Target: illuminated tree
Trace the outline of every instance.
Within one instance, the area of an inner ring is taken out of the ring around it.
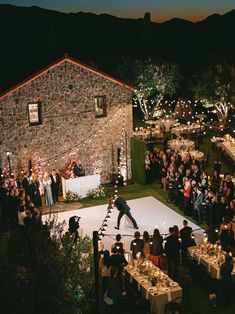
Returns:
[[[176,64],[167,63],[149,58],[145,60],[132,60],[129,58],[122,60],[122,64],[119,66],[118,71],[119,76],[126,81],[135,86],[133,98],[135,104],[138,105],[143,113],[146,120],[153,118],[153,112],[160,108],[160,104],[164,97],[172,97],[176,92],[179,86],[180,79],[179,68]]]
[[[211,66],[205,71],[196,74],[193,79],[191,89],[193,93],[194,98],[201,101],[205,108],[217,114],[218,119],[220,125],[225,126],[228,124],[231,110],[231,103],[233,99],[235,92],[235,69],[233,66],[226,64],[218,64],[215,66]]]

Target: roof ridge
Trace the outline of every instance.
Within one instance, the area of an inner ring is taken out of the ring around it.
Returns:
[[[17,84],[11,88],[0,94],[0,100],[1,100],[9,95],[14,92],[28,84],[44,74],[50,70],[66,62],[68,62],[76,65],[91,72],[96,74],[122,86],[130,90],[134,90],[134,87],[127,84],[103,72],[86,65],[79,61],[74,58],[71,57],[67,54],[65,54],[64,57],[59,59],[53,63],[45,67],[44,68],[33,75],[27,78],[20,83]]]

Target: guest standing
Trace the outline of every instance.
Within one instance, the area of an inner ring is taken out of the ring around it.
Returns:
[[[181,249],[182,261],[183,265],[186,265],[188,261],[187,252],[188,247],[196,245],[195,241],[193,240],[191,236],[192,232],[192,228],[188,226],[188,222],[187,220],[183,220],[183,227],[180,231],[181,245]]]
[[[32,174],[32,179],[29,187],[30,195],[30,199],[33,203],[37,209],[42,207],[42,203],[41,198],[39,187],[39,182],[35,173]]]
[[[103,255],[100,259],[100,266],[99,264],[101,274],[102,282],[102,292],[104,295],[108,288],[108,284],[110,273],[110,268],[111,270],[110,263],[110,254],[108,250],[105,250]]]
[[[51,175],[50,174],[51,182],[51,188],[53,201],[54,203],[58,202],[59,189],[60,185],[60,177],[58,173],[57,173],[55,169],[53,169]]]
[[[231,274],[233,270],[233,259],[228,253],[225,258],[225,263],[222,264],[220,268],[220,273],[221,279],[219,283],[219,287],[218,291],[216,295],[216,302],[214,306],[215,307],[222,307],[227,306],[230,304],[232,288],[232,278]]]
[[[30,181],[29,175],[27,171],[26,173],[25,171],[24,176],[22,180],[22,186],[24,190],[26,195],[29,195],[30,191],[29,189]]]
[[[137,255],[137,253],[140,253],[140,256],[143,256],[144,242],[141,238],[140,240],[140,232],[138,231],[136,231],[134,235],[135,239],[131,241],[130,248],[131,252],[132,250],[132,255],[133,259],[136,259]]]
[[[47,172],[44,173],[43,181],[44,193],[46,202],[46,206],[51,206],[53,203],[52,191],[51,189],[52,181]]]
[[[168,274],[170,277],[174,277],[174,278],[178,276],[178,267],[180,264],[180,242],[178,236],[175,235],[175,231],[173,227],[170,227],[169,230],[170,235],[166,238],[165,248],[165,252],[167,257],[168,269]]]
[[[153,264],[162,269],[163,267],[163,244],[163,238],[160,234],[159,230],[158,229],[154,229],[154,231],[153,235],[150,240],[150,259],[153,263]]]
[[[146,231],[143,232],[143,237],[144,245],[143,254],[145,258],[149,258],[150,254],[150,237],[148,232]]]

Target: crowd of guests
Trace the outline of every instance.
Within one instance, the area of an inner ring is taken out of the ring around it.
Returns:
[[[130,253],[128,253],[124,243],[121,240],[121,234],[116,234],[116,242],[112,245],[111,250],[100,251],[100,272],[102,280],[102,293],[105,299],[105,301],[110,300],[114,306],[114,312],[120,308],[123,297],[126,293],[125,288],[125,275],[123,269],[128,263],[126,258],[131,254],[131,260],[137,260],[139,264],[145,259],[152,261],[152,263],[161,269],[167,272],[169,276],[176,280],[180,279],[179,268],[181,264],[188,265],[187,248],[196,244],[192,236],[192,228],[188,226],[188,220],[183,220],[183,229],[179,229],[176,225],[169,228],[169,234],[163,238],[158,229],[154,229],[153,235],[150,235],[148,231],[144,231],[142,237],[139,231],[135,231],[134,238],[130,244]]]
[[[139,231],[135,232],[133,241],[131,241],[129,250],[125,247],[120,234],[116,234],[116,242],[112,244],[110,251],[100,249],[100,269],[102,293],[103,299],[107,304],[112,305],[113,313],[119,313],[123,305],[128,288],[126,283],[130,281],[125,279],[125,272],[124,267],[128,265],[128,261],[131,253],[131,261],[137,260],[137,265],[142,263],[145,260],[149,260],[163,271],[167,273],[169,277],[175,281],[179,282],[183,290],[183,299],[189,292],[192,282],[192,278],[190,275],[190,258],[187,251],[188,248],[196,245],[192,232],[192,228],[188,225],[188,221],[184,218],[181,230],[175,225],[169,228],[169,234],[165,235],[161,235],[158,229],[154,229],[152,236],[148,231],[144,231],[142,237]],[[232,282],[233,260],[230,254],[225,255],[225,261],[220,267],[220,280],[213,288],[214,293],[210,294],[214,307],[220,307],[228,305],[231,299]]]
[[[42,207],[42,198],[44,195],[46,206],[50,206],[58,201],[58,198],[60,186],[60,177],[54,168],[51,173],[45,172],[42,178],[40,178],[33,172],[30,176],[28,172],[25,172],[21,178],[17,179],[13,177],[2,177],[0,187],[0,221],[14,229],[18,226],[24,226],[35,220],[39,220],[41,215]]]
[[[146,180],[148,184],[155,182],[160,182],[165,193],[167,193],[168,202],[172,202],[182,210],[185,215],[195,218],[199,224],[206,223],[209,229],[210,239],[214,243],[220,235],[223,250],[231,251],[235,245],[235,189],[231,174],[220,175],[219,171],[214,171],[213,175],[209,176],[206,170],[206,166],[202,160],[198,160],[188,152],[183,159],[177,150],[172,150],[168,149],[164,152],[158,148],[154,148],[153,152],[147,151],[145,155],[145,162]]]

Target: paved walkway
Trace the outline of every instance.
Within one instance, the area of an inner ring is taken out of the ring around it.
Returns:
[[[59,202],[55,204],[53,204],[53,205],[49,207],[50,206],[43,206],[42,213],[43,214],[51,214],[55,213],[64,212],[81,208],[84,206],[82,204],[78,202],[68,203],[63,202]]]

